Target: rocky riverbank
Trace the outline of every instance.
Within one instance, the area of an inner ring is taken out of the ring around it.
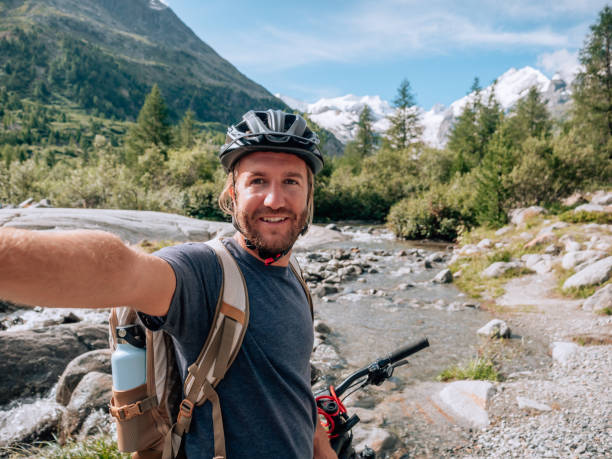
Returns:
[[[443,247],[398,246],[389,233],[373,228],[313,228],[297,253],[306,277],[315,295],[316,333],[313,361],[319,379],[314,390],[334,381],[400,343],[427,334],[433,347],[417,355],[386,384],[356,394],[347,400],[347,407],[363,420],[353,429],[358,449],[368,444],[382,457],[600,457],[609,454],[611,398],[609,392],[610,347],[612,320],[605,314],[609,281],[563,289],[564,282],[588,268],[596,274],[583,277],[598,279],[593,266],[611,256],[612,229],[611,225],[565,223],[531,209],[519,220],[498,232],[473,232],[451,253]],[[100,431],[113,433],[104,408],[110,387],[107,355],[96,347],[87,347],[70,357],[52,374],[40,397],[27,407],[9,403],[10,415],[0,420],[0,444],[46,438],[59,428],[61,438],[71,435],[82,439]],[[66,312],[47,317],[36,311],[24,313],[6,308],[5,317],[11,317],[0,337],[28,332],[35,341],[50,330],[66,329],[66,336],[77,333],[68,328],[104,326],[104,320],[75,310],[73,318]],[[470,356],[481,356],[495,360],[501,381],[471,381],[435,382],[434,377],[446,366],[463,363]],[[141,222],[145,215],[119,216],[112,211],[102,219],[131,227],[156,228]],[[177,230],[175,221],[162,215],[165,227],[182,239],[196,220]],[[35,408],[38,414],[31,425],[25,425],[26,411]],[[29,224],[52,226],[46,218],[39,222],[29,213]],[[455,291],[454,284],[479,297],[474,299]],[[18,356],[12,367],[0,371],[17,373],[20,361]],[[142,238],[156,240],[155,235],[168,234],[164,231],[143,234]],[[19,227],[21,215],[4,221]],[[484,330],[477,332],[493,318],[500,319]],[[213,231],[217,234],[232,231],[227,226]],[[210,229],[195,229],[194,236]],[[54,224],[53,229],[67,226]]]
[[[485,403],[490,422],[471,432],[464,445],[449,451],[449,455],[459,457],[610,457],[612,453],[612,394],[610,390],[612,361],[612,283],[612,224],[568,223],[546,215],[543,209],[531,208],[515,212],[512,224],[492,234],[483,232],[472,234],[467,242],[457,248],[451,266],[458,281],[464,274],[471,278],[464,280],[464,286],[473,292],[477,289],[484,305],[505,321],[516,334],[525,337],[540,337],[549,349],[549,358],[529,370],[506,375],[505,380],[495,384]],[[611,194],[599,193],[601,203],[582,206],[576,212],[610,212]],[[481,270],[475,275],[470,271],[475,265]]]

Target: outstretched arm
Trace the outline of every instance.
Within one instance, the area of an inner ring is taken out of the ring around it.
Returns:
[[[77,231],[55,232],[31,231],[4,228],[0,230],[0,298],[19,303],[52,307],[83,307],[98,308],[127,305],[152,315],[166,315],[176,284],[173,270],[165,261],[157,257],[139,252],[128,247],[116,236],[102,231]]]

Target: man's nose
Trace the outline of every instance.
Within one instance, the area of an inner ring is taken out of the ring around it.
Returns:
[[[285,201],[282,188],[280,184],[272,183],[268,187],[264,203],[264,205],[273,209],[277,209],[284,206]]]

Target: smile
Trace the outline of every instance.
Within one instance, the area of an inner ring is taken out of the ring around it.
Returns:
[[[284,221],[288,219],[287,217],[262,217],[261,220],[267,223],[279,223]]]

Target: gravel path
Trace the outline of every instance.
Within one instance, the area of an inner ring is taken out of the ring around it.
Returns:
[[[488,410],[492,422],[486,429],[472,432],[468,443],[454,451],[453,457],[600,458],[612,458],[612,326],[612,317],[600,316],[580,309],[580,301],[555,301],[554,295],[548,289],[526,289],[526,283],[533,285],[537,279],[522,278],[507,283],[503,303],[511,308],[505,317],[511,328],[521,330],[521,334],[547,340],[552,345],[557,341],[571,342],[580,337],[589,338],[598,345],[575,346],[575,352],[562,363],[551,357],[549,363],[531,371],[517,373],[497,385],[495,394],[489,403]],[[537,310],[531,313],[519,312],[522,304],[539,304]],[[541,282],[552,286],[550,279],[542,275]]]
[[[489,407],[489,412],[493,420],[489,427],[472,435],[471,442],[458,453],[459,457],[542,457],[551,458],[568,457],[600,458],[612,456],[612,394],[610,389],[612,362],[612,350],[610,346],[584,346],[579,348],[572,358],[565,364],[555,363],[542,374],[525,375],[522,379],[500,383]],[[542,404],[542,410],[526,407],[520,409],[517,397],[525,398]]]

